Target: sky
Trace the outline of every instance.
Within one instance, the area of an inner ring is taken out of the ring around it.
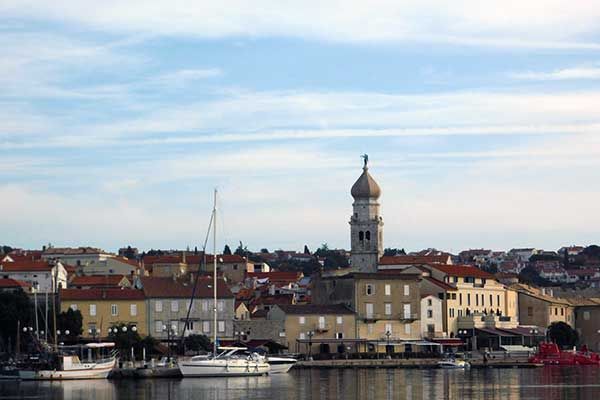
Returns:
[[[213,188],[218,188],[218,245],[243,243],[251,249],[314,249],[323,243],[349,249],[350,188],[362,171],[361,154],[369,154],[370,172],[382,188],[381,206],[384,223],[384,245],[413,251],[431,247],[456,252],[469,248],[537,247],[551,250],[570,244],[589,245],[600,241],[600,1],[375,1],[153,1],[0,1],[0,243],[25,248],[90,245],[113,251],[128,244],[142,249],[202,246],[211,210]]]

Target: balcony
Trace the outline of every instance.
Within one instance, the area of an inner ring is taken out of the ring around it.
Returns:
[[[420,318],[419,314],[415,313],[404,313],[400,315],[398,319],[401,321],[406,322],[412,321],[420,319]]]
[[[316,324],[313,329],[315,332],[320,333],[328,332],[331,329],[329,324],[325,323],[327,324]]]
[[[375,322],[381,320],[390,320],[388,321],[396,320],[404,322],[412,321],[420,319],[419,313],[405,313],[407,314],[402,313],[388,314],[374,313],[372,314],[368,314],[362,315],[358,318],[363,319],[364,323]]]

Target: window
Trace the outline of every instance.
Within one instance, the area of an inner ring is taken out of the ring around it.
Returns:
[[[406,284],[404,286],[404,296],[409,296],[410,294],[410,286]]]
[[[479,297],[477,293],[475,295],[475,305],[478,306],[479,304]]]
[[[485,306],[485,298],[484,294],[481,294],[481,305],[484,306]]]
[[[388,333],[386,332],[392,333],[392,324],[390,323],[386,323],[385,326],[385,332],[383,333]]]
[[[444,300],[444,293],[442,292],[440,293],[438,293],[438,297],[440,300]]]
[[[336,332],[335,337],[337,339],[343,339],[344,337],[343,332]]]
[[[561,307],[560,311],[562,312],[560,312],[561,316],[564,316],[564,308]]]
[[[300,316],[299,319],[299,323],[300,325],[304,325],[305,323],[305,318],[304,316]]]
[[[366,231],[365,234],[365,239],[369,241],[370,241],[371,237],[370,235],[370,231]]]
[[[388,316],[392,314],[392,304],[390,303],[386,303],[384,304],[385,310],[385,315],[389,315]]]
[[[530,317],[534,316],[533,315],[533,307],[528,307],[527,310],[527,315]]]
[[[160,320],[156,320],[155,323],[155,331],[156,333],[160,333],[162,332],[163,322]]]
[[[325,329],[325,317],[323,316],[319,316],[318,321],[318,325],[320,329]]]
[[[471,304],[471,298],[470,293],[467,293],[467,305],[470,306]]]
[[[366,289],[365,294],[371,296],[369,295],[373,295],[375,291],[375,289],[374,285],[370,284],[366,284],[365,289]]]
[[[163,302],[159,300],[155,302],[155,312],[162,312],[163,310],[162,303]]]
[[[343,317],[341,316],[337,316],[336,318],[336,322],[338,325],[342,325],[343,323]]]
[[[299,339],[303,340],[304,338],[305,340],[305,334],[304,332],[300,332],[299,335]]]
[[[135,304],[131,304],[130,307],[130,316],[137,316],[137,305]]]
[[[364,239],[364,233],[363,231],[359,231],[359,241],[363,241]]]
[[[286,332],[284,331],[280,331],[279,333],[279,337],[286,337]]]
[[[173,300],[172,302],[171,300],[171,312],[178,312],[179,310],[179,302],[177,300]]]
[[[555,315],[558,315],[558,309],[559,308],[555,307]]]
[[[583,319],[587,321],[588,320],[590,320],[590,312],[588,311],[584,311],[583,314]]]
[[[217,308],[219,312],[223,312],[224,310],[224,301],[222,300],[218,300],[217,304]]]
[[[202,329],[203,333],[210,333],[210,321],[203,321],[202,324]]]
[[[454,276],[456,277],[453,277],[453,281],[454,283],[458,283],[458,277]]]
[[[368,322],[367,327],[368,334],[372,335],[374,330],[374,324],[370,323],[369,324]]]
[[[409,303],[403,305],[404,317],[406,319],[410,319],[411,317],[411,304]]]
[[[427,301],[427,305],[430,306],[432,306],[432,299],[428,299]]]
[[[208,300],[202,300],[201,303],[201,307],[203,312],[208,312],[209,307]]]
[[[391,285],[389,284],[385,284],[384,289],[385,287],[385,294],[386,296],[390,296],[391,294]]]
[[[493,306],[493,296],[491,293],[489,296],[489,305],[492,306]]]
[[[218,320],[218,332],[225,332],[225,321],[220,320],[219,322]]]
[[[432,310],[427,310],[427,318],[431,319],[432,317],[433,319],[433,314]]]
[[[365,304],[366,310],[365,309],[367,318],[372,318],[373,316],[373,304],[371,303],[367,303]]]
[[[428,324],[427,326],[427,330],[428,334],[433,335],[435,332],[435,325],[433,324]]]
[[[500,295],[497,295],[497,305],[499,308],[500,304]]]
[[[456,293],[452,293],[451,295],[451,299],[454,300],[456,300]]]
[[[78,308],[77,304],[71,304],[69,308],[73,310],[73,311],[77,311],[78,309]]]
[[[404,327],[405,334],[410,334],[411,332],[411,325],[409,324],[405,324]]]
[[[451,318],[455,317],[455,312],[454,308],[450,308],[449,311],[449,315]]]
[[[460,318],[463,314],[463,313],[462,309],[458,309],[458,315]]]
[[[92,316],[96,316],[96,305],[94,304],[90,304],[89,307],[89,315]]]

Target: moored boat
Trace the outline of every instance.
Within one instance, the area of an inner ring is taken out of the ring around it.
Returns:
[[[238,353],[246,350],[246,348],[236,347],[222,347],[223,352],[213,357],[199,356],[193,357],[189,360],[179,362],[179,368],[183,377],[211,377],[258,376],[270,373],[270,365],[266,361],[264,357],[254,354],[245,356]]]
[[[600,366],[600,355],[588,350],[587,346],[583,346],[580,351],[574,350],[561,350],[556,343],[543,342],[539,344],[539,348],[537,353],[530,357],[529,362],[538,364],[563,366],[586,365]]]
[[[268,356],[267,361],[270,366],[270,374],[285,373],[289,372],[289,371],[297,362],[296,358],[290,357],[272,356]]]
[[[107,358],[85,361],[81,361],[78,355],[62,353],[56,355],[51,363],[44,365],[27,365],[23,366],[18,369],[18,378],[22,380],[64,380],[87,379],[106,379],[112,370],[115,368],[117,360],[115,353],[113,351]],[[114,343],[91,343],[81,347],[88,350],[90,355],[93,349],[99,350],[114,347]]]
[[[437,364],[439,368],[448,369],[462,369],[469,368],[471,364],[464,360],[456,359],[446,359],[439,361]]]

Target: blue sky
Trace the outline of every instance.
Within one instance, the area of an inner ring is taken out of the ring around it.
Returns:
[[[600,235],[600,131],[600,1],[536,1],[487,4],[473,1],[441,2],[432,1],[306,2],[221,2],[213,4],[194,1],[16,2],[5,0],[0,5],[0,242],[23,247],[39,247],[49,241],[56,245],[93,245],[111,250],[129,244],[143,248],[179,248],[198,245],[205,233],[213,187],[219,187],[221,202],[220,241],[234,245],[241,240],[251,248],[314,248],[324,241],[335,247],[349,247],[350,187],[361,171],[360,154],[369,153],[372,173],[382,188],[385,246],[416,250],[430,246],[455,252],[472,247],[503,248],[531,246],[553,249],[566,244],[596,244]]]

